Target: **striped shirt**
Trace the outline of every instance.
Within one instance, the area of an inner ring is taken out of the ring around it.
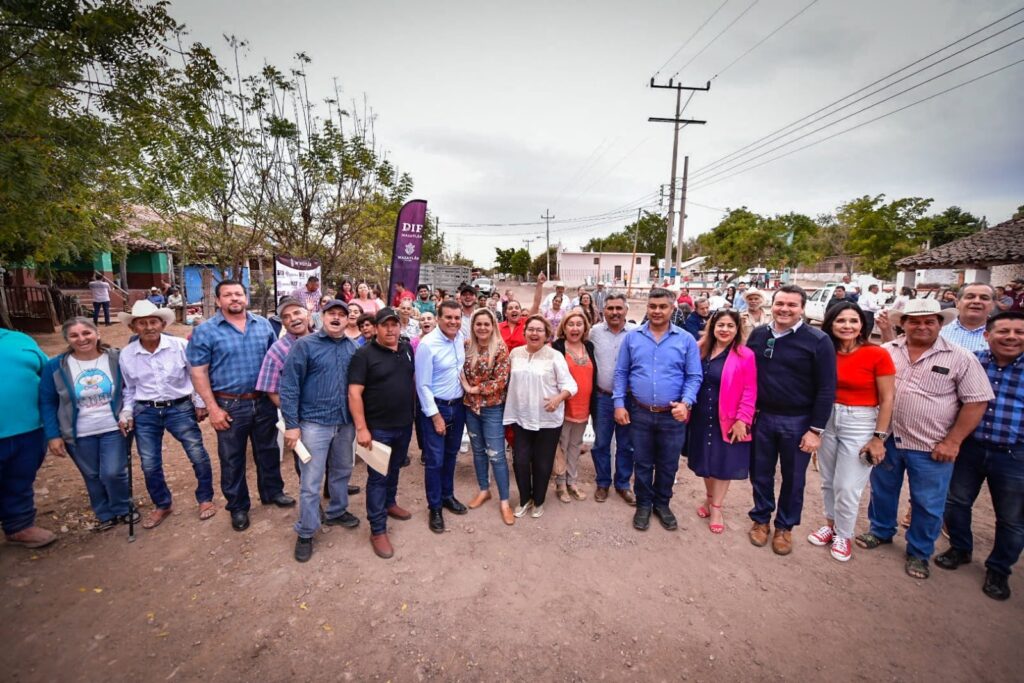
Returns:
[[[271,346],[263,360],[256,384],[256,390],[268,393],[279,393],[280,380],[283,372],[286,359],[294,343],[299,338],[291,333],[287,333]]]
[[[244,394],[253,392],[266,351],[278,340],[270,323],[266,318],[246,312],[245,332],[241,331],[223,317],[219,310],[212,318],[196,327],[187,348],[187,358],[193,368],[207,366],[212,390],[218,392]]]
[[[975,439],[1005,447],[1018,447],[1024,444],[1024,353],[1002,368],[989,351],[981,351],[976,354],[986,372],[995,396],[989,403],[985,414],[973,435]]]
[[[967,328],[961,324],[958,318],[941,328],[940,332],[940,336],[951,343],[964,348],[973,353],[986,350],[988,349],[988,344],[984,338],[985,326],[983,322],[980,327],[972,330]]]
[[[915,361],[911,363],[905,336],[882,345],[891,354],[896,370],[896,382],[892,426],[894,439],[898,448],[930,452],[944,439],[955,422],[962,404],[991,401],[994,397],[986,374],[976,356],[940,337]]]
[[[305,287],[301,287],[294,290],[291,295],[295,299],[310,312],[319,312],[321,309],[320,302],[323,296],[321,289],[319,287],[315,290],[311,292]]]

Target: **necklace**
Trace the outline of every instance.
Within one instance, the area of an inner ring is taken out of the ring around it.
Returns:
[[[96,358],[91,361],[91,365],[86,365],[87,361],[81,361],[72,354],[69,358],[69,360],[73,361],[77,369],[76,376],[84,373],[90,370],[94,370],[98,368],[98,364],[103,356],[102,352]]]
[[[566,351],[569,356],[577,366],[586,366],[589,359],[584,346],[583,351],[580,355],[575,354],[566,344]]]

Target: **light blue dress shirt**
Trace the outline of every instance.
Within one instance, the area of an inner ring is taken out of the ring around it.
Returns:
[[[415,354],[415,374],[416,388],[422,412],[428,418],[439,412],[434,399],[446,401],[463,397],[463,390],[459,378],[465,359],[465,336],[460,331],[453,340],[444,335],[440,328],[436,328],[421,338]]]

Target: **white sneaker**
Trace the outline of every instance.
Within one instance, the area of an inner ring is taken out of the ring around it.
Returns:
[[[514,511],[514,516],[517,518],[522,518],[528,512],[533,505],[532,499],[525,503],[516,507]]]
[[[849,540],[841,537],[835,536],[831,548],[831,555],[836,561],[845,562],[851,559],[852,555],[852,549]]]
[[[833,527],[832,527],[826,525],[821,527],[816,531],[808,535],[807,540],[813,545],[821,547],[825,546],[832,542],[835,535]]]
[[[538,518],[542,516],[544,511],[543,505],[539,506],[536,506],[531,513],[531,518]]]

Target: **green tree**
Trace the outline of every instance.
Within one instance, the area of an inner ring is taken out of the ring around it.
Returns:
[[[512,262],[517,250],[514,248],[503,249],[499,247],[495,247],[496,257],[496,267],[499,272],[512,272]]]
[[[923,220],[921,228],[930,247],[936,247],[971,235],[987,226],[986,221],[978,218],[956,206],[951,206],[941,213]]]
[[[663,255],[665,246],[666,218],[658,214],[648,212],[644,212],[640,219],[628,225],[622,230],[613,233],[604,238],[593,238],[583,246],[583,251],[594,251],[628,253],[632,253],[635,239],[637,253],[652,253],[656,255]]]
[[[903,198],[886,203],[884,193],[874,197],[864,196],[846,203],[837,210],[837,221],[849,231],[847,246],[848,252],[856,255],[860,267],[880,278],[891,278],[895,273],[895,261],[916,252],[926,238],[927,221],[921,221],[933,200],[920,198]]]
[[[547,251],[542,253],[532,261],[528,273],[535,274],[542,271],[547,272],[548,264],[550,258],[550,264],[551,278],[556,280],[558,247],[555,245],[550,247]]]
[[[443,256],[445,245],[443,234],[439,231],[436,219],[432,220],[432,216],[428,210],[423,230],[423,244],[421,254],[421,262],[434,263],[439,263]]]
[[[527,278],[531,268],[531,262],[529,252],[524,248],[520,248],[514,253],[509,266],[509,272],[515,276],[523,279]]]

